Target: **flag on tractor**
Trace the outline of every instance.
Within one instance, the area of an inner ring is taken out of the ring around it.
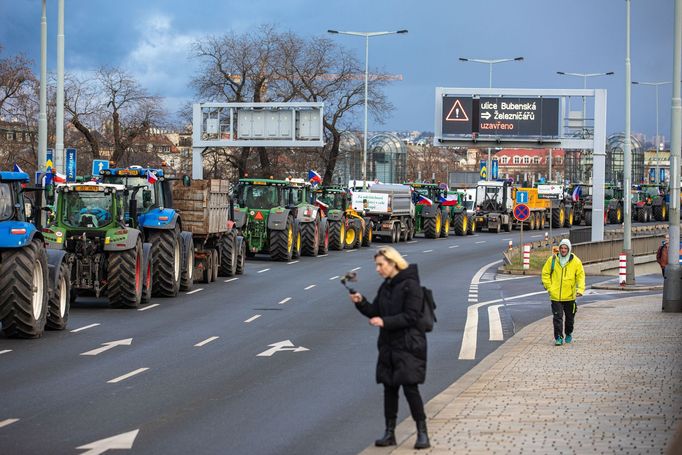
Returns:
[[[308,177],[309,182],[311,182],[314,186],[322,183],[322,178],[317,172],[313,170],[309,170]]]
[[[155,184],[158,180],[158,178],[154,172],[148,169],[147,172],[147,181],[152,184]]]
[[[15,163],[14,164],[13,171],[16,172],[22,172],[22,173],[24,172],[23,169],[21,169],[19,165]]]

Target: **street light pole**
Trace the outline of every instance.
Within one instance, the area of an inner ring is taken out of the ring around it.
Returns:
[[[662,85],[671,84],[671,81],[649,82],[643,82],[633,81],[632,84],[637,85],[655,86],[656,112],[656,123],[655,150],[655,158],[656,162],[654,183],[662,183],[660,177],[659,145],[659,87]]]
[[[377,32],[361,32],[349,31],[327,30],[330,34],[339,34],[365,37],[365,45],[366,43],[365,53],[364,104],[364,126],[363,149],[363,190],[366,190],[367,186],[367,152],[368,120],[368,69],[369,47],[369,37],[380,36],[395,34],[403,34],[408,33],[408,30],[402,29],[404,30]]]
[[[465,62],[470,62],[488,64],[489,66],[489,88],[492,88],[492,83],[493,65],[500,63],[516,61],[523,61],[524,57],[507,58],[499,59],[477,59],[460,57],[459,60]],[[491,177],[491,148],[488,148],[488,154],[486,176],[486,180],[490,181]]]
[[[631,225],[632,221],[631,216],[632,207],[631,203],[632,175],[631,119],[631,51],[630,39],[631,35],[631,0],[626,0],[626,46],[625,69],[625,129],[624,162],[623,191],[624,197],[623,205],[624,221],[624,234],[623,251],[626,256],[626,276],[625,285],[635,285],[634,262],[631,243],[632,234]]]
[[[574,76],[583,78],[583,89],[587,89],[587,78],[590,77],[609,76],[615,73],[611,71],[607,72],[591,73],[583,73],[569,72],[557,71],[556,73],[560,75]],[[582,120],[583,138],[585,138],[587,128],[586,113],[586,97],[582,96]]]
[[[47,29],[46,6],[46,0],[42,0],[41,31],[41,50],[39,99],[38,146],[38,160],[37,167],[38,171],[45,171],[47,149],[47,92],[46,88],[47,72]]]

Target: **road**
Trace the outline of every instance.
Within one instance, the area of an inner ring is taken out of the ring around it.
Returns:
[[[102,454],[105,448],[132,448],[131,453],[158,454],[180,453],[291,454],[356,454],[372,442],[383,429],[382,390],[374,381],[377,331],[353,307],[338,279],[347,271],[356,270],[360,279],[353,286],[372,298],[381,281],[373,269],[373,249],[362,248],[281,264],[258,258],[248,262],[245,275],[208,285],[196,284],[193,291],[172,299],[156,299],[141,311],[109,309],[105,300],[81,299],[72,308],[68,331],[48,333],[40,340],[12,340],[0,337],[0,446],[5,454],[66,453]],[[498,259],[509,238],[518,239],[518,233],[480,235],[433,240],[420,239],[398,246],[408,261],[418,263],[422,283],[434,290],[438,322],[430,336],[427,382],[421,389],[427,402],[484,358],[523,325],[550,314],[537,277],[503,281],[487,266]],[[500,298],[510,300],[494,311],[478,310],[474,355],[461,358],[470,305],[479,303],[483,309],[494,305],[486,303]],[[406,403],[401,402],[400,419],[408,415]],[[491,342],[491,326],[502,326]],[[111,441],[95,442],[138,430]],[[472,292],[476,276],[478,292]],[[513,297],[536,292],[529,297]]]

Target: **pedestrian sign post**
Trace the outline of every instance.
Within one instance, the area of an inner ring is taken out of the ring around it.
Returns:
[[[513,214],[516,220],[520,222],[520,245],[524,245],[523,240],[523,229],[524,221],[530,217],[530,211],[529,206],[523,203],[519,203],[514,206],[513,210]],[[519,192],[517,192],[517,201],[518,197]],[[527,192],[523,192],[527,196]]]
[[[108,160],[93,160],[92,167],[92,173],[91,171],[92,176],[99,176],[102,170],[110,169],[109,168],[110,164]]]
[[[517,191],[516,194],[516,204],[527,204],[528,202],[528,192],[526,191]],[[519,220],[522,221],[524,220]]]

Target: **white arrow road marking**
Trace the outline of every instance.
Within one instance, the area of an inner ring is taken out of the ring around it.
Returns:
[[[305,288],[304,289],[304,290],[308,290],[313,288],[317,286],[315,284],[311,284],[313,285],[310,285]]]
[[[334,280],[339,278],[339,276],[335,276],[328,279],[331,280],[329,281]]]
[[[72,330],[71,329],[71,333],[75,333],[95,327],[100,325],[100,323],[95,323],[82,327]]]
[[[1,352],[0,350],[0,355],[5,354],[13,351],[11,350],[2,350]]]
[[[131,372],[121,376],[108,381],[106,382],[109,383],[117,383],[124,380],[148,370],[150,368],[140,368]]]
[[[288,297],[284,299],[277,303],[280,304],[284,304],[291,300],[291,297]]]
[[[252,322],[257,319],[261,317],[261,316],[262,315],[258,314],[244,321],[244,323],[248,323]]]
[[[298,260],[294,260],[296,261],[291,261],[287,263],[288,265],[295,264],[301,262]]]
[[[503,341],[504,338],[499,310],[500,304],[495,305],[488,306],[489,332],[489,341]]]
[[[259,356],[265,356],[269,357],[280,351],[285,351],[300,352],[309,351],[309,349],[304,347],[294,347],[294,344],[289,340],[285,340],[280,342],[269,344],[271,348],[256,355]]]
[[[144,311],[160,306],[159,304],[153,304],[146,306],[142,308],[138,309],[138,311]]]
[[[234,277],[236,278],[232,278],[224,280],[225,283],[231,282],[240,279],[238,278]]]
[[[262,273],[266,272],[270,270],[270,268],[264,268],[266,269],[262,269],[257,272],[258,273]]]
[[[102,347],[91,350],[80,354],[83,355],[94,356],[104,352],[117,346],[128,346],[132,344],[132,338],[127,338],[129,339],[125,339],[102,343]]]
[[[351,271],[356,271],[362,268],[363,267],[358,267],[351,269]]]
[[[219,338],[218,336],[212,336],[194,345],[196,347],[201,347]]]
[[[203,288],[199,288],[197,289],[196,289],[192,291],[186,293],[186,295],[190,295],[198,292],[203,291]]]
[[[77,450],[89,450],[80,454],[81,455],[99,455],[110,450],[128,450],[132,449],[135,440],[140,430],[138,429],[132,431],[114,436],[109,438],[103,439],[78,447]]]
[[[0,428],[10,425],[20,420],[21,419],[15,418],[10,418],[12,419],[8,419],[1,421],[0,422]]]

